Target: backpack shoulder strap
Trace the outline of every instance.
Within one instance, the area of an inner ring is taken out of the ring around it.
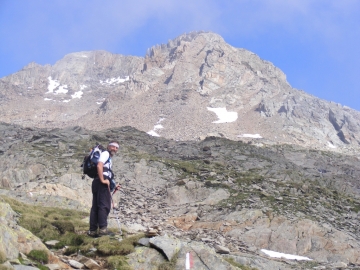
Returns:
[[[108,152],[109,153],[109,157],[105,163],[103,164],[109,163],[111,158],[110,156],[110,152],[107,150],[102,151],[104,152]]]

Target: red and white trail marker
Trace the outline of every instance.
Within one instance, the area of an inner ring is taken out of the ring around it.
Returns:
[[[191,270],[193,267],[193,263],[192,256],[190,252],[187,252],[186,255],[186,270]]]

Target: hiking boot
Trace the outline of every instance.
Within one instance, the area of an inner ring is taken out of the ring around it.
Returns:
[[[106,228],[101,229],[99,230],[99,234],[100,238],[102,236],[115,236],[115,234],[107,230],[109,229]]]
[[[87,233],[88,236],[93,237],[97,237],[98,236],[97,231],[90,231],[90,229]]]

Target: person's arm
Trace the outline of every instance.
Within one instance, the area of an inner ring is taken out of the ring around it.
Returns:
[[[103,171],[103,167],[104,163],[102,162],[98,162],[97,167],[98,176],[100,180],[100,182],[109,186],[110,186],[110,181],[106,179],[104,179]]]

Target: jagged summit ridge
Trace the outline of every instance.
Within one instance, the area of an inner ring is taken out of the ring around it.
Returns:
[[[173,39],[169,40],[167,44],[164,44],[156,45],[152,47],[147,49],[146,56],[146,57],[150,57],[154,56],[154,51],[159,50],[159,49],[163,51],[171,50],[179,46],[183,43],[188,42],[186,43],[191,42],[198,37],[201,36],[205,37],[209,42],[224,42],[224,40],[221,36],[217,34],[212,32],[198,31],[192,31],[194,32],[185,33]]]

